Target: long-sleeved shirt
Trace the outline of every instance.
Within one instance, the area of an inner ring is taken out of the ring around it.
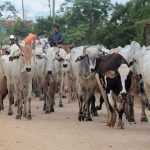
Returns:
[[[63,35],[59,32],[53,32],[50,36],[50,37],[55,43],[60,44],[64,41],[64,39]]]

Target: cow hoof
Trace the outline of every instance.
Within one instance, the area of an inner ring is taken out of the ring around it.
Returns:
[[[15,102],[14,101],[14,97],[13,100],[11,102],[12,106]]]
[[[66,98],[66,95],[63,95],[62,98]]]
[[[52,108],[54,107],[50,108],[50,112],[54,112],[54,108]]]
[[[0,111],[5,109],[4,108],[2,105],[0,108]]]
[[[43,111],[46,111],[46,105],[43,106]]]
[[[98,115],[97,111],[93,111],[91,112],[92,116],[97,117]]]
[[[46,114],[50,114],[50,110],[46,110],[45,113]]]
[[[81,121],[82,119],[82,117],[80,116],[78,116],[78,120]]]
[[[95,106],[96,110],[101,110],[102,109],[101,106],[96,106],[96,108]]]
[[[21,115],[16,115],[16,119],[21,119]]]
[[[82,121],[82,114],[79,113],[78,116],[78,120],[81,121]]]
[[[121,119],[120,121],[119,119],[117,126],[119,128],[124,129],[124,124]]]
[[[41,95],[39,93],[35,93],[35,97],[39,97]]]
[[[89,115],[87,116],[86,117],[86,121],[92,121],[92,117]]]
[[[13,115],[13,113],[14,112],[10,111],[8,113],[9,117],[11,115]]]
[[[44,100],[43,97],[40,97],[40,100],[43,101]]]
[[[81,116],[81,121],[85,121],[85,116]]]
[[[28,113],[23,113],[23,117],[26,118],[27,114]]]
[[[147,117],[141,117],[141,122],[148,122],[148,121]]]
[[[26,117],[27,120],[31,120],[32,118],[31,114],[28,114]]]
[[[131,117],[127,120],[130,122],[135,122],[135,118],[133,117]]]
[[[59,107],[63,107],[63,104],[61,103],[59,103]]]
[[[16,101],[15,103],[15,107],[17,107],[18,103]]]
[[[108,119],[108,124],[106,124],[110,127],[114,127],[116,122],[116,113],[114,111],[110,116],[109,121]]]

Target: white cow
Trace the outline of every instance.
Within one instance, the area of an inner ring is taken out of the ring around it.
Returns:
[[[94,96],[95,87],[96,83],[95,74],[96,58],[97,58],[99,54],[102,54],[101,47],[99,46],[91,46],[87,47],[81,46],[82,47],[77,47],[72,49],[71,53],[70,64],[71,62],[71,67],[75,80],[76,84],[77,96],[79,103],[79,107],[78,120],[81,121],[87,119],[85,120],[90,121],[92,120],[89,109],[90,102],[91,100]]]
[[[12,64],[16,64],[13,67],[13,75],[13,81],[15,81],[15,84],[18,104],[17,102],[17,112],[16,119],[21,119],[22,111],[22,105],[24,100],[24,103],[23,116],[30,120],[31,118],[32,120],[31,109],[31,105],[32,87],[32,70],[31,65],[32,51],[30,47],[23,47],[18,44],[17,44],[19,48],[19,51],[16,49],[16,51],[14,50],[14,53],[12,50],[10,54],[10,59],[12,60]],[[16,56],[19,57],[17,59],[15,63],[15,60]],[[15,52],[17,51],[19,53],[16,55]],[[16,77],[16,80],[14,80],[15,79]],[[28,102],[28,106],[27,104]]]
[[[7,86],[8,92],[9,104],[8,115],[12,115],[13,113],[12,109],[12,105],[14,101],[14,96],[13,94],[14,90],[14,86],[16,91],[17,91],[18,75],[19,69],[18,71],[19,67],[19,61],[18,56],[20,55],[20,51],[19,47],[15,44],[11,45],[13,46],[10,46],[10,55],[5,55],[1,56],[2,61],[2,65],[4,69],[4,71],[3,69],[5,75],[7,79]],[[15,55],[15,57],[14,61],[10,61],[11,59],[9,58],[14,57]],[[17,93],[16,95],[18,96],[18,92]]]
[[[145,89],[145,94],[142,92],[141,95],[142,95],[141,98],[142,110],[141,117],[141,121],[143,122],[147,122],[148,120],[146,116],[145,110],[146,106],[145,108],[147,102],[147,98],[150,102],[150,96],[149,92],[150,94],[149,83],[150,83],[149,80],[149,66],[148,68],[149,64],[150,52],[149,50],[150,48],[148,47],[143,46],[142,49],[139,44],[140,43],[134,42],[131,43],[131,48],[128,55],[128,60],[129,64],[131,62],[133,63],[133,67],[132,68],[133,72],[137,74],[142,77],[142,81],[144,84],[143,90],[142,91]]]

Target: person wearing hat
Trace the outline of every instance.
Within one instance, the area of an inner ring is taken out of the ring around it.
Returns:
[[[10,35],[9,40],[9,46],[7,51],[6,52],[7,54],[11,53],[12,50],[19,53],[20,49],[16,43],[16,39],[14,35]]]
[[[62,34],[61,34],[59,30],[59,26],[55,25],[54,27],[53,25],[53,33],[48,37],[48,41],[52,40],[55,44],[55,45],[62,44],[64,40],[64,38]]]
[[[16,40],[14,35],[10,35],[9,40],[9,44],[10,46],[14,44],[15,44],[15,40]]]

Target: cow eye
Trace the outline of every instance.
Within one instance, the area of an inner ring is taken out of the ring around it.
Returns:
[[[24,57],[24,54],[22,54],[20,55]]]

